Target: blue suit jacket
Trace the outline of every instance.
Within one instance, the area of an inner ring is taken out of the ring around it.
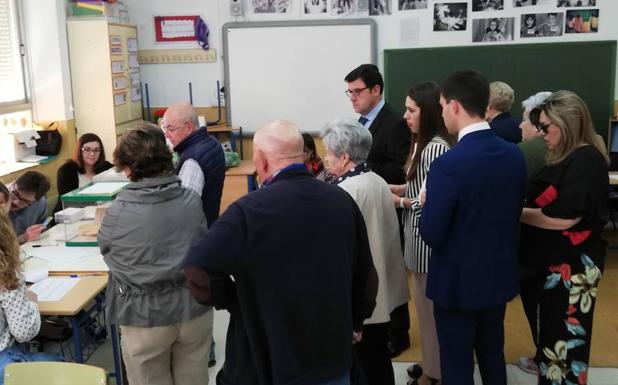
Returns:
[[[496,134],[505,140],[514,143],[518,143],[522,141],[521,130],[520,126],[522,119],[518,117],[514,117],[508,112],[503,112],[493,118],[490,123],[490,127],[494,130]]]
[[[526,186],[526,167],[524,159],[518,147],[501,139],[491,130],[483,130],[466,134],[458,144],[431,164],[427,181],[427,199],[421,213],[420,230],[424,241],[433,249],[430,261],[426,296],[441,306],[462,309],[477,309],[501,305],[512,299],[517,293],[518,284],[517,267],[517,235]]]

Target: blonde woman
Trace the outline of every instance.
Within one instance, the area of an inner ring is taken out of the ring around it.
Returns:
[[[593,316],[598,286],[604,267],[606,241],[602,237],[609,188],[607,159],[597,140],[588,108],[577,95],[569,91],[557,91],[538,107],[540,113],[531,115],[534,124],[541,131],[548,148],[547,166],[536,175],[530,183],[525,207],[522,212],[521,253],[520,261],[526,269],[534,272],[534,280],[527,281],[532,287],[524,288],[528,293],[528,307],[535,307],[537,320],[528,320],[535,326],[537,350],[535,359],[539,369],[539,385],[572,383],[585,384],[587,379]]]

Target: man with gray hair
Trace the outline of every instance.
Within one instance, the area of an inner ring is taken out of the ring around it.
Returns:
[[[220,142],[207,132],[207,127],[199,127],[197,114],[193,106],[184,102],[172,104],[166,111],[163,118],[163,129],[166,137],[174,147],[174,151],[178,153],[180,157],[177,166],[177,171],[183,186],[192,190],[201,196],[203,208],[209,228],[219,216],[220,204],[225,174],[225,158]]]
[[[517,143],[521,142],[521,131],[519,127],[522,119],[511,116],[510,110],[514,101],[514,90],[506,83],[499,81],[490,82],[490,92],[489,101],[486,112],[486,119],[489,123],[492,130],[499,136],[505,140],[513,143]]]
[[[217,384],[249,385],[266,384],[349,385],[352,355],[352,339],[361,340],[363,321],[373,313],[377,288],[377,274],[373,265],[363,216],[353,199],[339,187],[316,180],[307,170],[303,162],[303,139],[298,128],[288,121],[274,121],[260,128],[254,136],[253,151],[260,189],[234,202],[190,251],[185,262],[185,272],[190,290],[198,302],[224,308],[230,312],[225,364],[217,376]]]

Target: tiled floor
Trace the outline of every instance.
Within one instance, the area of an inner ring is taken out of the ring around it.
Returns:
[[[216,311],[214,332],[216,344],[216,349],[217,365],[210,369],[210,378],[209,385],[215,385],[215,376],[223,362],[225,346],[225,338],[229,316],[226,311]],[[618,368],[591,368],[588,383],[590,385],[614,385],[618,384]],[[108,341],[97,350],[87,363],[102,367],[109,371],[113,371],[113,358],[111,348],[111,341]],[[528,374],[522,371],[515,365],[507,365],[507,376],[509,385],[536,385],[536,377]],[[395,375],[396,385],[406,385],[407,379],[406,369],[408,365],[407,363],[393,363]],[[475,373],[475,384],[482,384],[477,369]],[[114,384],[112,379],[109,384]]]

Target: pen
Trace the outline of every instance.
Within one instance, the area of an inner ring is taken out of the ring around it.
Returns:
[[[58,244],[36,244],[31,246],[34,248],[50,246],[58,246]]]

